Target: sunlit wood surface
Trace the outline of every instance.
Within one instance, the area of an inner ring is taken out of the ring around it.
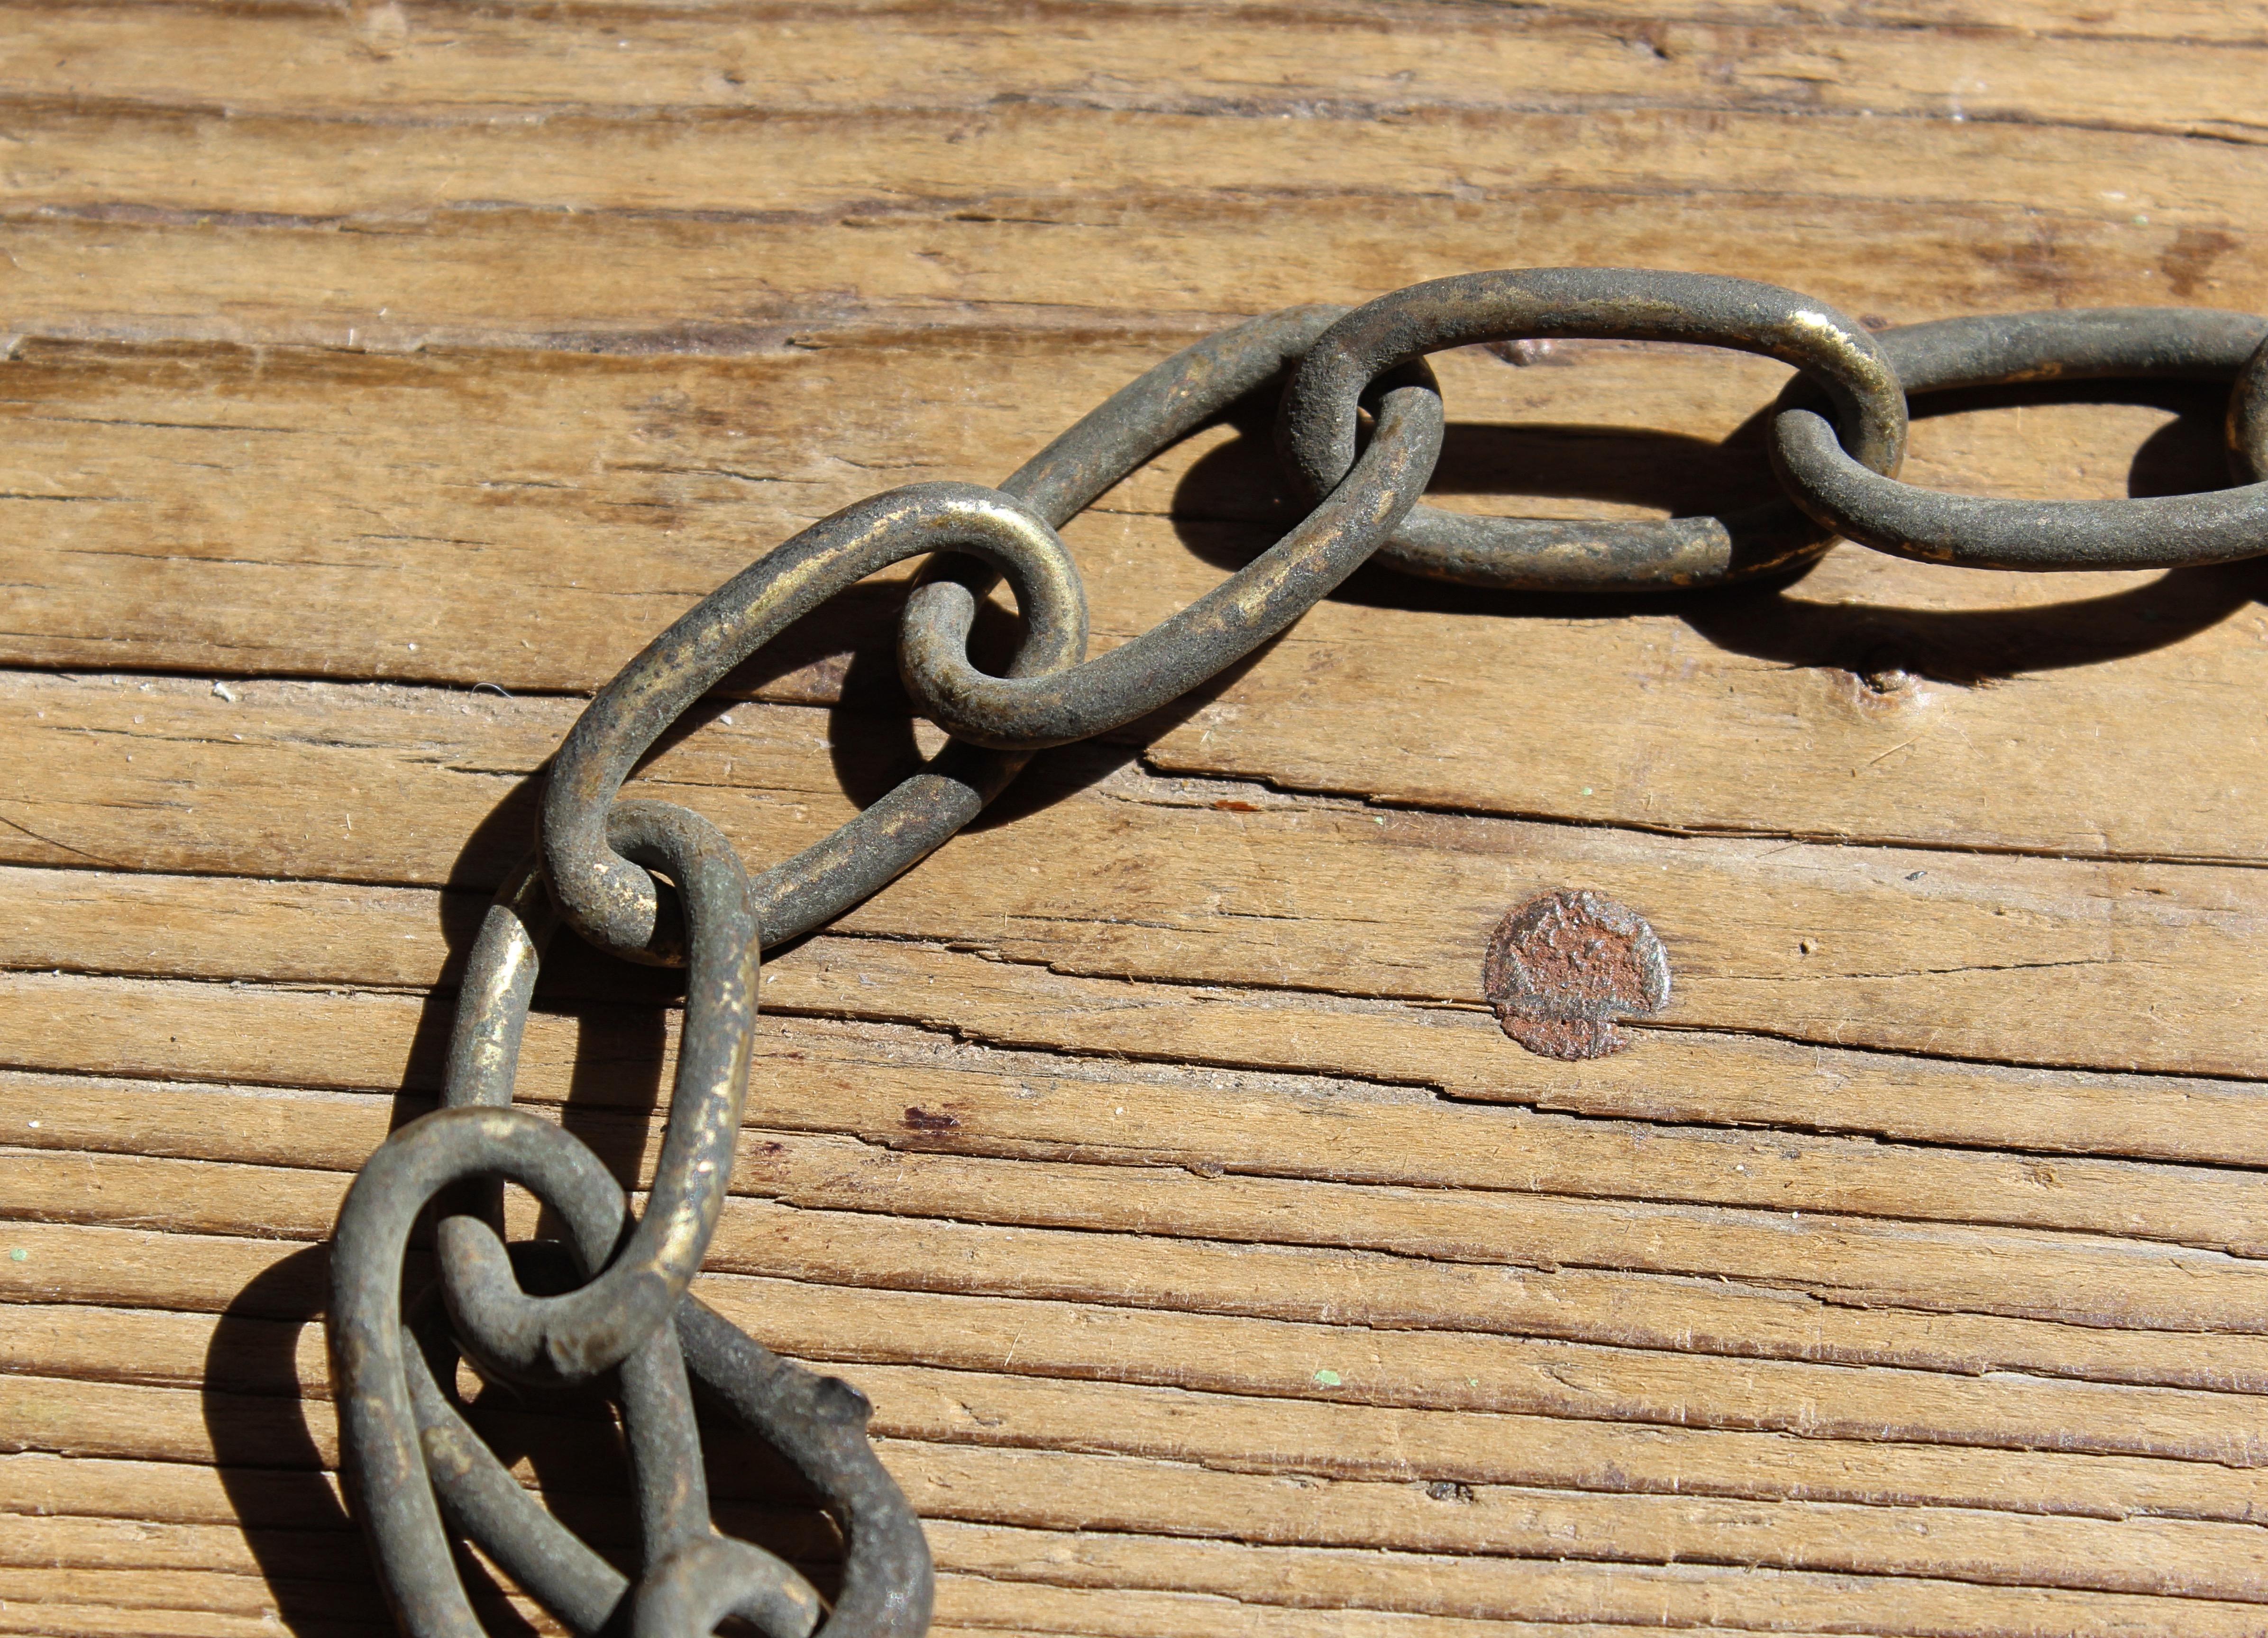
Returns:
[[[869,1392],[880,1452],[929,1524],[942,1630],[1108,1638],[1609,1638],[1662,1627],[1984,1638],[2268,1634],[2268,607],[2262,569],[2012,578],[1926,569],[1844,547],[1786,589],[1607,605],[1489,595],[1365,573],[1248,667],[1167,716],[1039,760],[988,822],[838,925],[770,959],[747,1134],[703,1292],[762,1340]],[[806,522],[880,488],[932,476],[992,481],[1148,363],[1236,316],[1488,266],[1631,262],[1775,279],[1881,324],[2001,308],[2176,303],[2268,309],[2268,6],[2104,0],[1494,4],[15,4],[0,20],[0,1631],[48,1634],[377,1634],[387,1617],[343,1509],[321,1330],[326,1237],[354,1168],[434,1094],[457,970],[485,896],[528,843],[537,770],[589,693],[692,599]],[[1767,485],[1757,420],[1784,372],[1745,356],[1581,343],[1521,368],[1480,351],[1448,356],[1450,503],[1572,516],[1690,511]],[[833,827],[933,744],[896,691],[891,577],[798,634],[645,775],[769,862]],[[1983,394],[1918,405],[1909,476],[1974,493],[2109,497],[2223,482],[2212,386]],[[1174,451],[1071,526],[1102,646],[1126,640],[1258,549],[1285,520],[1263,417]],[[1480,1003],[1481,951],[1509,907],[1550,887],[1595,888],[1647,915],[1669,947],[1675,999],[1618,1056],[1569,1065],[1515,1047]],[[676,1014],[650,976],[566,954],[532,1029],[520,1090],[634,1178],[652,1161]],[[612,1547],[630,1539],[602,1429],[488,1395],[484,1421],[563,1512]],[[825,1570],[829,1537],[757,1452],[721,1448],[725,1522]],[[502,1590],[498,1630],[549,1619]]]

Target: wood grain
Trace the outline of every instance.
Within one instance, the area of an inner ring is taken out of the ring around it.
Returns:
[[[1579,880],[1641,907],[1675,952],[1678,984],[1663,1024],[1974,1058],[2248,1077],[2262,1061],[2262,1024],[2238,999],[2250,992],[2268,881],[2258,870],[1648,837],[1152,781],[1088,752],[1034,771],[1028,801],[1053,803],[971,835],[843,922],[859,934],[937,941],[1065,973],[1478,1005],[1477,951],[1509,907],[1557,884]],[[230,875],[269,870],[364,883],[494,883],[524,850],[539,760],[573,719],[572,702],[267,686],[225,700],[195,684],[20,677],[11,687],[24,746],[0,856],[80,867],[122,863]],[[681,797],[715,817],[755,856],[785,856],[850,817],[844,772],[878,793],[914,764],[902,721],[746,709],[654,760],[641,790]],[[67,902],[26,911],[14,966],[70,965],[79,914]],[[279,965],[275,976],[385,981],[386,969],[334,959],[330,971]],[[372,938],[401,956],[447,925],[428,910],[423,926]],[[349,920],[368,896],[345,892],[320,919]],[[16,873],[4,885],[15,892],[73,880]],[[1086,860],[1078,883],[1033,859]],[[348,709],[357,725],[345,744],[332,727]],[[1899,955],[1886,960],[1880,942],[1895,928]]]
[[[1975,577],[1840,547],[1786,587],[1600,606],[1463,593],[1366,571],[1249,663],[1155,720],[1041,759],[989,819],[823,933],[767,955],[753,1087],[703,1295],[770,1344],[855,1382],[939,1560],[939,1638],[1624,1638],[1668,1628],[1967,1638],[2268,1634],[2268,1341],[2262,740],[2268,585],[2256,564],[2160,576]],[[9,3],[0,31],[0,1632],[228,1638],[387,1630],[341,1497],[322,1315],[328,1231],[350,1174],[387,1132],[431,1106],[462,960],[486,895],[527,846],[542,764],[593,689],[699,596],[806,522],[896,482],[999,477],[1131,374],[1235,316],[1492,265],[1635,263],[1775,279],[1881,326],[1970,311],[2177,303],[2267,310],[2259,105],[2268,7],[2113,0],[1347,5],[631,0],[603,5]],[[1474,350],[1440,358],[1453,426],[1435,498],[1462,509],[1617,518],[1704,510],[1769,492],[1759,419],[1786,371],[1744,356],[1583,342],[1518,368]],[[770,861],[838,825],[935,746],[895,685],[892,574],[745,666],[640,775]],[[2222,483],[2217,387],[2045,387],[1919,401],[1906,476],[1938,488],[2036,498],[2169,493]],[[1129,476],[1069,528],[1107,649],[1198,595],[1291,521],[1256,405]],[[1579,885],[1645,913],[1671,951],[1674,999],[1615,1057],[1565,1065],[1521,1051],[1481,1004],[1480,950],[1511,905]],[[528,1032],[519,1093],[639,1190],[651,1178],[680,1025],[674,986],[561,943]],[[482,1392],[477,1414],[523,1479],[609,1550],[630,1546],[617,1453],[593,1423]],[[712,1458],[723,1520],[826,1572],[832,1539],[751,1444]],[[495,1630],[560,1630],[503,1586],[480,1594]]]
[[[1970,118],[2142,128],[2164,123],[2168,103],[2196,99],[2175,129],[2249,136],[2250,105],[2231,97],[2260,42],[2225,13],[2219,27],[2169,26],[2166,12],[2139,14],[2110,37],[2069,26],[1978,28],[1957,66],[1927,33],[1865,14],[1772,24],[1699,8],[1663,7],[1648,27],[1618,7],[1561,7],[1486,21],[1447,8],[1246,7],[1213,15],[1197,30],[1177,7],[1083,6],[1074,27],[1038,32],[1003,27],[989,8],[962,5],[893,7],[895,27],[879,30],[864,7],[835,7],[789,21],[739,8],[612,7],[601,15],[533,19],[463,6],[421,4],[357,17],[276,8],[254,19],[181,5],[152,15],[89,6],[30,13],[0,64],[0,86],[17,97],[71,97],[92,80],[115,102],[284,111],[329,119],[369,111],[731,109],[988,108],[1005,82],[1036,103],[1111,107],[1200,104],[1238,114],[1325,99],[1344,113],[1432,106],[1500,108],[1543,95],[1569,108],[1604,97],[1718,108],[1729,104],[1883,114],[1964,112]],[[236,77],[252,38],[288,73],[251,84]]]

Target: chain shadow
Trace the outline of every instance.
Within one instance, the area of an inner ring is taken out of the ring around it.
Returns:
[[[2264,591],[2257,562],[2171,570],[2146,585],[2067,602],[2021,608],[1950,611],[1808,601],[1790,594],[1817,561],[1738,587],[1665,594],[1579,595],[1499,591],[1423,580],[1370,564],[1333,593],[1345,603],[1457,616],[1590,621],[1638,613],[1675,615],[1718,648],[1777,664],[1845,670],[1865,680],[1900,674],[1973,686],[2025,672],[2098,663],[2162,648],[2216,623]],[[902,582],[895,579],[861,583],[780,635],[661,735],[639,768],[750,696],[825,709],[830,771],[853,807],[865,808],[921,767],[924,758],[895,660]],[[1687,513],[1736,510],[1777,494],[1764,454],[1768,407],[1722,439],[1581,424],[1450,425],[1432,491],[1594,500]],[[1226,574],[1264,551],[1300,515],[1272,453],[1276,386],[1269,386],[1215,418],[1236,435],[1193,462],[1174,489],[1171,522],[1184,548]],[[1917,420],[1980,410],[2066,403],[2143,405],[2172,415],[2134,453],[2126,484],[2130,495],[2174,495],[2226,483],[2218,429],[2225,394],[2210,382],[2044,382],[1922,396],[1914,403]],[[1104,780],[1228,687],[1273,646],[1271,643],[1175,705],[1086,745],[1042,753],[970,829],[1009,824]],[[534,838],[540,778],[509,795],[468,841],[451,882],[482,888],[501,878]],[[1013,613],[989,602],[981,608],[970,650],[983,670],[1004,670],[1019,629]],[[752,869],[773,862],[757,849]]]
[[[1787,595],[1805,571],[1740,588],[1659,597],[1581,598],[1486,591],[1363,569],[1336,594],[1359,605],[1522,619],[1598,619],[1622,613],[1673,613],[1721,649],[1783,664],[1840,668],[1867,678],[1896,672],[1965,684],[2140,654],[2193,635],[2268,593],[2268,563],[2171,570],[2143,586],[2041,607],[1956,611],[1810,604]],[[237,1291],[216,1324],[205,1358],[202,1410],[222,1485],[289,1631],[306,1634],[386,1626],[369,1564],[306,1413],[298,1361],[308,1326],[320,1324],[328,1294],[328,1247],[311,1245],[276,1262]],[[1760,415],[1723,440],[1577,425],[1452,426],[1435,489],[1594,499],[1691,512],[1737,506],[1771,494]],[[923,754],[895,666],[898,584],[857,586],[768,646],[660,738],[656,755],[752,693],[826,708],[831,770],[853,804],[865,807],[919,765]],[[646,1163],[665,1062],[664,1009],[682,994],[678,976],[611,961],[563,933],[547,962],[539,1005],[578,1023],[559,1116],[628,1183]],[[577,1412],[488,1386],[469,1408],[506,1461],[526,1460],[560,1517],[604,1551],[626,1556],[634,1540],[619,1429],[593,1406]],[[1297,516],[1271,452],[1272,393],[1262,393],[1221,417],[1237,435],[1194,462],[1174,491],[1172,523],[1186,550],[1227,572],[1264,550]],[[423,1010],[389,1115],[396,1127],[432,1106],[463,964],[490,889],[532,845],[541,775],[510,790],[465,841],[438,903],[448,962]],[[2219,391],[2194,384],[2084,382],[1929,395],[1920,415],[2065,402],[2145,404],[2175,416],[2138,448],[2127,477],[2129,494],[2161,495],[2219,486]],[[799,1478],[763,1444],[710,1416],[706,1457],[720,1521],[827,1578],[840,1540]],[[1231,687],[1269,652],[1271,642],[1179,702],[1099,742],[1042,753],[975,827],[1015,823],[1108,777]],[[999,670],[1013,643],[1013,617],[988,607],[971,645],[986,670]],[[466,1572],[491,1621],[532,1632],[469,1559]],[[413,1289],[425,1264],[413,1252]]]
[[[1270,654],[1285,634],[1278,634],[1197,687],[1155,711],[1089,740],[1038,752],[1001,794],[966,826],[964,834],[976,834],[1017,823],[1094,787],[1140,759],[1145,748],[1211,705]],[[895,711],[887,714],[838,706],[829,718],[829,746],[834,771],[852,800],[863,808],[921,768],[924,760],[910,703],[898,687]],[[989,605],[971,637],[971,655],[980,667],[997,675],[1004,670],[1018,630],[1012,614]],[[885,646],[858,650],[848,657],[846,675],[858,684],[863,700],[880,697],[884,676],[896,688],[895,625]]]
[[[631,781],[662,756],[750,699],[824,709],[830,773],[852,807],[863,810],[921,768],[927,759],[909,701],[899,679],[895,651],[907,577],[894,570],[849,589],[784,630],[666,728],[631,768]],[[1229,686],[1272,646],[1272,641],[1184,700],[1089,744],[1040,753],[998,800],[968,828],[976,832],[1024,817],[1088,788],[1139,756],[1141,746],[1181,722]],[[501,880],[532,843],[540,811],[541,774],[514,788],[469,838],[449,878],[453,885],[488,887]],[[1020,635],[1020,622],[1012,609],[991,600],[980,605],[968,645],[974,664],[993,675],[1005,672]],[[737,837],[753,872],[783,856]],[[585,963],[571,982],[579,994],[589,975]]]
[[[328,1312],[330,1246],[328,1241],[293,1252],[255,1275],[232,1296],[217,1319],[204,1357],[199,1403],[220,1485],[285,1629],[296,1634],[394,1630],[393,1622],[359,1529],[336,1481],[333,1453],[311,1424],[300,1357],[312,1335],[320,1341]],[[413,1032],[404,1076],[389,1098],[389,1131],[432,1108],[445,1058],[454,986],[485,904],[485,895],[444,892],[438,911],[446,956],[439,989],[429,994]],[[517,1634],[534,1633],[468,1558],[462,1566],[492,1630]],[[429,1252],[421,1244],[409,1254],[406,1285],[418,1289],[431,1275]]]
[[[328,1246],[303,1247],[268,1267],[233,1296],[215,1323],[203,1363],[200,1406],[220,1484],[286,1629],[305,1635],[388,1624],[364,1546],[328,1475],[325,1452],[309,1424],[302,1396],[298,1355],[309,1326],[320,1329],[328,1292]],[[372,1612],[364,1624],[342,1619],[342,1613],[357,1606]]]
[[[1907,677],[1977,687],[2021,675],[2110,662],[2165,648],[2209,628],[2268,592],[2268,561],[2258,560],[2170,569],[2139,585],[2045,605],[1986,609],[1935,610],[1852,603],[1826,604],[1789,598],[1784,587],[1732,588],[1678,611],[1690,628],[1721,648],[1781,665],[1845,670],[1878,690]],[[2214,384],[2176,381],[2103,382],[2080,381],[1929,394],[1919,401],[1926,416],[2056,404],[2128,404],[2164,409],[2173,416],[2136,447],[2124,484],[2130,496],[2170,496],[2222,488],[2229,482],[2220,428],[2227,393]]]
[[[307,1414],[299,1358],[312,1328],[319,1339],[328,1300],[329,1245],[306,1245],[269,1266],[235,1295],[217,1319],[205,1355],[200,1406],[220,1484],[285,1630],[300,1635],[390,1633],[395,1629],[367,1550]],[[472,1556],[460,1553],[459,1568],[490,1633],[532,1638],[537,1632]],[[408,1283],[417,1287],[431,1275],[430,1260],[413,1251]]]

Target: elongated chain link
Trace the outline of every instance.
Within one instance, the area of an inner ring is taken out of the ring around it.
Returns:
[[[735,1614],[777,1638],[920,1638],[932,1607],[931,1563],[917,1520],[868,1445],[866,1400],[849,1385],[781,1361],[689,1293],[725,1200],[747,1080],[760,950],[828,922],[944,844],[1011,781],[1033,753],[1129,724],[1210,680],[1282,631],[1366,561],[1464,585],[1624,593],[1720,584],[1797,565],[1839,535],[1886,552],[1971,568],[2059,570],[2205,564],[2268,554],[2268,319],[2198,309],[2120,309],[1961,318],[1871,334],[1822,302],[1752,281],[1629,269],[1564,268],[1471,274],[1410,287],[1354,309],[1292,308],[1226,330],[1161,363],[1082,420],[998,488],[924,483],[868,498],[811,525],[688,612],[597,694],[551,764],[537,851],[496,897],[468,966],[441,1108],[389,1136],[352,1186],[337,1225],[331,1321],[348,1467],[382,1578],[403,1629],[422,1638],[472,1638],[482,1632],[448,1536],[452,1525],[572,1631],[688,1638]],[[1771,413],[1770,454],[1786,498],[1735,516],[1613,525],[1473,518],[1419,506],[1442,444],[1443,405],[1425,355],[1450,347],[1568,336],[1698,342],[1769,355],[1798,370]],[[931,556],[905,607],[899,660],[908,694],[954,742],[828,840],[751,878],[721,832],[681,806],[618,798],[634,767],[688,708],[784,628],[882,566]],[[2088,376],[2227,378],[2232,488],[2165,498],[2038,503],[1955,496],[1898,482],[1911,393]],[[1277,446],[1309,513],[1254,562],[1136,640],[1088,660],[1085,591],[1058,528],[1140,465],[1285,377]],[[510,1106],[519,1046],[545,946],[558,920],[604,951],[688,969],[685,1027],[657,1174],[641,1214],[596,1154],[558,1127]],[[600,1389],[619,1407],[637,1503],[640,1570],[632,1577],[574,1535],[515,1480],[467,1421],[454,1386],[460,1358],[493,1380]],[[841,1585],[830,1606],[796,1568],[711,1523],[691,1388],[697,1382],[725,1414],[777,1448],[810,1482],[846,1540]],[[977,604],[1005,574],[1025,629],[1007,676],[979,671],[966,650]],[[565,1228],[564,1240],[504,1244],[502,1181],[532,1191]],[[439,1277],[412,1301],[402,1286],[412,1232],[431,1215]]]

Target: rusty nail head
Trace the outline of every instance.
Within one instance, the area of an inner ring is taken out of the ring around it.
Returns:
[[[1592,891],[1563,889],[1539,895],[1508,912],[1490,942],[1483,966],[1484,992],[1508,1037],[1534,1053],[1570,1061],[1598,1057],[1620,1050],[1628,1041],[1616,1028],[1616,1018],[1654,1014],[1667,1005],[1670,993],[1670,970],[1666,951],[1647,921],[1626,907]]]

